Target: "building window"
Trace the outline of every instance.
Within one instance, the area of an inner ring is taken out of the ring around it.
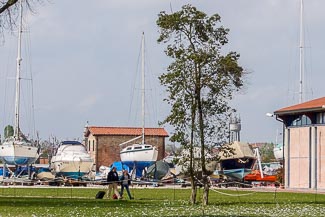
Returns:
[[[90,151],[90,141],[88,141],[88,151]]]
[[[95,140],[93,140],[93,151],[95,151]]]
[[[302,126],[311,125],[312,123],[311,119],[307,116],[306,115],[302,115],[300,116],[294,120],[292,121],[291,126]]]
[[[301,126],[301,117],[296,118],[295,120],[293,120],[291,125],[294,126]]]
[[[321,113],[317,113],[316,123],[319,124],[325,124],[325,113],[323,112]]]

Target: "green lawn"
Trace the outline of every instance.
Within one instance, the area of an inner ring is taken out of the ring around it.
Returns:
[[[190,188],[185,189],[145,188],[142,189],[136,188],[130,190],[136,200],[130,200],[126,199],[120,200],[95,199],[96,193],[102,189],[86,188],[63,187],[45,188],[22,188],[4,187],[0,189],[0,216],[98,216],[165,216],[272,216],[325,216],[325,194],[294,193],[280,192],[281,191],[265,192],[243,191],[239,189],[230,190],[216,189],[210,191],[208,206],[202,206],[201,201],[202,193],[202,189],[198,190],[198,204],[193,206],[189,204]]]

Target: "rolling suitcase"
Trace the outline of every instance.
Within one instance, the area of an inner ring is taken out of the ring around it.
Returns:
[[[96,199],[103,199],[104,196],[106,192],[104,191],[99,191],[96,195]]]

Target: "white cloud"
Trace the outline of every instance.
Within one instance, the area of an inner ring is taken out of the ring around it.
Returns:
[[[76,107],[79,110],[85,112],[91,108],[96,105],[96,102],[97,104],[99,100],[102,100],[102,97],[100,95],[96,94],[92,94],[90,95],[89,95],[83,98]]]

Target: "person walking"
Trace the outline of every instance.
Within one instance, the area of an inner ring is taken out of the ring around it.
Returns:
[[[134,199],[131,195],[129,188],[129,186],[131,183],[131,178],[127,170],[125,170],[124,169],[123,174],[121,178],[121,191],[120,196],[123,197],[123,191],[125,187],[126,190],[130,200]]]
[[[109,172],[107,177],[108,189],[107,196],[109,200],[111,197],[111,195],[112,189],[116,195],[118,199],[120,199],[120,195],[118,191],[117,187],[119,180],[119,179],[118,175],[116,171],[116,167],[113,167],[110,172]]]

